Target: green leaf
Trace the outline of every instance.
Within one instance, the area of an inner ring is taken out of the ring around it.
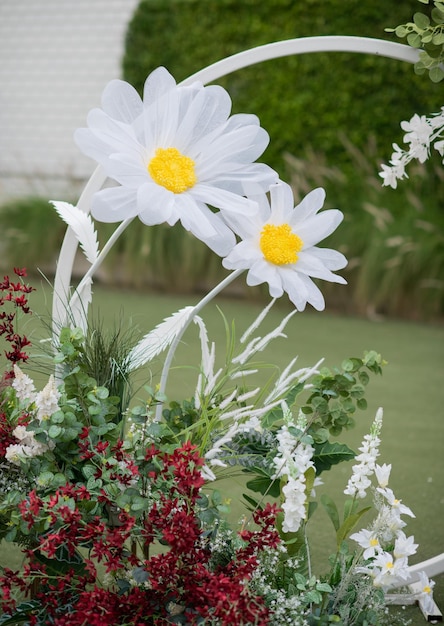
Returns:
[[[314,444],[315,453],[314,456],[314,461],[318,475],[323,471],[330,469],[334,465],[344,461],[352,460],[355,456],[355,453],[345,444],[335,442],[333,443],[328,441],[322,444]]]
[[[257,509],[261,508],[260,503],[259,501],[254,498],[251,497],[247,494],[242,494],[243,497],[248,504],[249,506],[246,507],[248,510],[253,511]]]
[[[416,26],[421,29],[423,30],[427,29],[430,25],[430,20],[427,15],[426,15],[422,13],[418,12],[413,15],[413,20]]]
[[[339,549],[343,541],[347,538],[364,514],[371,510],[371,506],[364,508],[357,513],[346,518],[344,522],[340,527],[337,532],[337,545],[338,549]]]
[[[29,622],[29,614],[34,611],[40,608],[40,603],[36,601],[29,601],[21,603],[17,606],[14,615],[3,614],[0,618],[0,624],[3,626],[11,626],[14,624],[19,624],[25,622]]]
[[[333,524],[335,531],[338,531],[340,524],[339,517],[339,513],[336,505],[332,498],[326,494],[322,494],[320,499],[322,504],[328,515]]]
[[[431,81],[435,83],[439,83],[444,77],[444,71],[441,67],[437,66],[434,67],[429,70],[429,76]]]
[[[366,399],[364,398],[359,398],[357,401],[357,407],[361,410],[366,410],[368,404]]]
[[[409,45],[415,48],[420,48],[422,45],[422,40],[421,36],[417,33],[410,33],[407,37],[407,41]]]
[[[280,484],[279,480],[275,479],[271,479],[270,476],[263,471],[257,468],[247,470],[249,473],[253,472],[258,475],[251,480],[246,483],[246,487],[252,491],[261,493],[263,495],[267,494],[273,497],[279,497],[280,493]]]
[[[54,424],[52,425],[51,425],[49,429],[48,434],[50,438],[55,439],[59,437],[63,430],[59,425]]]

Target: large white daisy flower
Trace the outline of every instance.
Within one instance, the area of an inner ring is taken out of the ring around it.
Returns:
[[[108,176],[118,182],[121,186],[104,189],[95,194],[92,203],[92,214],[98,221],[115,222],[137,216],[148,225],[167,223],[172,225],[180,220],[183,226],[220,255],[226,254],[235,243],[235,238],[223,219],[223,213],[238,212],[250,216],[255,210],[255,204],[244,196],[263,190],[279,178],[269,166],[254,163],[268,145],[269,137],[254,115],[238,114],[230,117],[231,100],[227,92],[220,86],[204,86],[197,82],[189,86],[179,86],[165,68],[160,67],[149,75],[144,86],[143,102],[133,87],[124,81],[114,80],[107,85],[102,96],[102,109],[93,109],[87,117],[88,128],[78,129],[75,134],[75,140],[83,152],[100,163]],[[220,209],[221,213],[212,211],[207,205]]]
[[[346,283],[343,278],[331,272],[346,266],[347,260],[342,254],[332,249],[318,248],[316,244],[334,231],[343,218],[343,214],[339,210],[331,209],[318,214],[325,197],[325,191],[319,188],[309,193],[298,206],[294,206],[293,194],[290,186],[280,181],[270,187],[270,202],[266,194],[262,194],[257,197],[258,211],[254,216],[244,219],[237,215],[230,215],[227,219],[234,230],[242,239],[224,259],[222,264],[228,269],[248,269],[247,285],[257,285],[266,281],[269,285],[269,292],[272,297],[280,297],[285,291],[297,309],[302,311],[309,302],[316,310],[324,310],[325,304],[323,296],[311,277],[339,283]]]

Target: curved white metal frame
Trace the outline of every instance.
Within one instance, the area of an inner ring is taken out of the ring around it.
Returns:
[[[276,42],[253,48],[223,59],[201,70],[184,80],[181,84],[189,84],[197,80],[206,84],[240,69],[272,59],[288,56],[320,52],[347,52],[377,55],[411,63],[416,63],[419,55],[418,51],[408,46],[383,40],[351,36],[323,36],[293,39]],[[54,284],[53,305],[53,317],[54,329],[56,334],[66,318],[73,264],[77,248],[77,241],[72,230],[68,228],[63,241],[58,259]],[[86,212],[90,211],[90,202],[93,194],[101,189],[107,178],[101,167],[97,167],[86,185],[78,203],[78,208]]]

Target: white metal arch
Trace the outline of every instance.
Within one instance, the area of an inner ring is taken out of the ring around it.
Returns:
[[[181,84],[189,84],[197,80],[205,84],[212,82],[237,70],[269,60],[288,56],[322,52],[346,52],[375,55],[415,64],[419,57],[419,51],[405,45],[378,39],[350,36],[321,36],[291,39],[267,44],[250,49],[223,59],[201,70],[184,80]],[[68,227],[60,252],[55,273],[52,317],[53,315],[54,333],[57,335],[61,326],[65,323],[68,307],[69,294],[74,260],[78,244],[72,229]],[[101,189],[107,178],[102,168],[98,166],[87,183],[77,205],[82,211],[89,212],[91,199],[94,193]]]

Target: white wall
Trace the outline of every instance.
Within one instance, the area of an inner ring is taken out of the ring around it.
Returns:
[[[95,163],[81,154],[72,140],[73,131],[78,127],[85,126],[87,113],[93,107],[99,105],[101,92],[108,81],[121,75],[121,62],[127,25],[139,0],[0,0],[0,200],[12,195],[41,194],[48,197],[64,199],[62,194],[79,192],[82,182],[72,186],[72,181],[89,177],[95,167]]]

